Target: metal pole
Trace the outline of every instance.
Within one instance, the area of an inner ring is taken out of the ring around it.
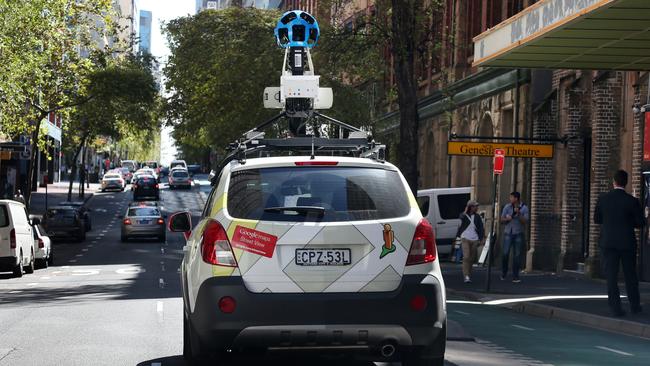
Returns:
[[[493,250],[495,242],[494,228],[497,221],[498,213],[496,209],[496,204],[498,179],[498,175],[494,173],[493,178],[493,193],[492,197],[493,207],[493,218],[488,239],[488,267],[486,279],[486,293],[490,291],[491,279],[491,274],[493,258]]]

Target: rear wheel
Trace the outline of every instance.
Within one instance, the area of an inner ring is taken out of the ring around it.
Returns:
[[[206,359],[206,355],[202,352],[198,336],[194,331],[189,321],[185,315],[184,317],[183,340],[183,357],[187,360],[190,365],[203,365]],[[212,362],[211,365],[215,365]]]
[[[45,258],[41,259],[36,259],[35,266],[36,269],[44,269],[48,268],[48,260]]]
[[[54,256],[52,251],[50,251],[50,253],[47,259],[48,266],[49,265],[53,265],[54,263]]]
[[[24,273],[22,264],[23,260],[23,254],[21,249],[20,256],[18,259],[18,264],[14,267],[13,272],[14,277],[15,277],[19,278],[23,276],[23,272]]]
[[[32,251],[29,264],[24,268],[25,272],[25,273],[30,274],[34,273],[35,269],[35,260],[33,251]]]

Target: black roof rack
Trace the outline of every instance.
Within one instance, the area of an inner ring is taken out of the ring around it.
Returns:
[[[370,133],[363,130],[312,110],[312,117],[308,120],[312,121],[312,129],[318,131],[319,123],[333,125],[346,132],[347,138],[331,138],[312,135],[282,138],[266,138],[264,129],[277,123],[284,118],[292,118],[284,111],[245,133],[241,139],[232,143],[228,147],[229,154],[223,159],[218,168],[220,170],[234,159],[245,165],[247,157],[269,157],[275,151],[286,155],[293,153],[308,155],[313,159],[317,155],[362,157],[373,159],[381,162],[385,161],[385,145],[375,142]]]

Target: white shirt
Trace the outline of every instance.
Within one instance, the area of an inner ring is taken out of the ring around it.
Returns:
[[[469,226],[465,229],[461,235],[461,239],[464,239],[472,241],[478,241],[479,237],[474,222],[475,214],[470,215],[464,214],[469,218],[470,222]]]

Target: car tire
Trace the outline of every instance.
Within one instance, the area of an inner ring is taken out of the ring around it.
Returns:
[[[29,264],[27,265],[29,266],[24,267],[25,273],[30,274],[34,273],[35,269],[35,260],[33,252],[32,252]]]
[[[158,241],[164,243],[166,240],[166,236],[164,233],[163,235],[159,235],[158,237]]]
[[[20,253],[20,257],[18,261],[18,264],[14,267],[13,271],[13,275],[16,279],[17,278],[23,277],[24,272],[22,264],[22,250]]]
[[[51,250],[50,253],[47,259],[48,266],[49,264],[50,266],[54,264],[54,256]]]
[[[44,269],[48,268],[48,260],[44,258],[42,259],[37,259],[35,263],[35,268],[38,269]]]
[[[189,321],[185,315],[184,317],[183,340],[183,357],[187,360],[190,365],[198,366],[199,365],[204,365],[208,360],[201,348],[199,337],[193,329]],[[215,365],[215,363],[211,361],[210,365]]]

